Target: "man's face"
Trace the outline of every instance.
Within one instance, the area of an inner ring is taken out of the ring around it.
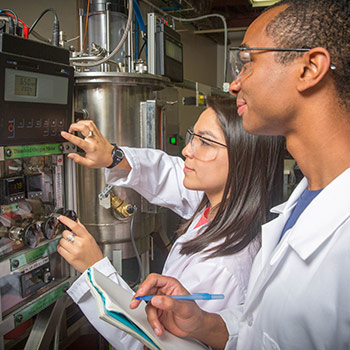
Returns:
[[[239,78],[232,82],[230,88],[231,93],[237,96],[238,113],[243,119],[243,126],[249,132],[254,134],[275,135],[286,135],[293,126],[295,111],[295,100],[297,92],[294,86],[293,64],[283,65],[275,61],[276,52],[270,51],[250,51],[252,69],[250,73]],[[267,24],[286,7],[280,6],[267,11],[251,24],[247,31],[242,44],[247,47],[258,48],[272,48],[276,46],[273,42],[271,37],[267,36],[265,29]]]

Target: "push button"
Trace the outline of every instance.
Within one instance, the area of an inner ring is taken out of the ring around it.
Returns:
[[[17,128],[24,128],[24,119],[21,119],[17,121]]]
[[[11,122],[8,126],[8,131],[11,133],[13,133],[14,129],[14,124],[12,123]]]

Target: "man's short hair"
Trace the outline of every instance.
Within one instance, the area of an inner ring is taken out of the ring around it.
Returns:
[[[272,38],[276,47],[310,48],[317,47],[322,47],[327,49],[330,54],[332,64],[336,65],[336,70],[332,71],[336,89],[341,104],[350,109],[350,0],[283,0],[273,7],[285,4],[289,6],[274,18],[267,26],[266,30],[267,34]],[[287,64],[300,55],[300,53],[276,53],[278,62]]]

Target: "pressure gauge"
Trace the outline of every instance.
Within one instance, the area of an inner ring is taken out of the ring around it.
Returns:
[[[65,216],[74,221],[77,221],[77,215],[75,211],[73,210],[66,210],[64,214],[64,216]],[[65,230],[71,231],[71,229],[67,226],[62,224],[64,227],[62,231]]]
[[[32,223],[25,227],[23,233],[22,240],[26,246],[31,247],[29,248],[34,248],[39,244],[40,240],[42,234],[40,224],[38,223]]]
[[[42,225],[42,230],[45,237],[45,238],[50,239],[52,239],[56,237],[59,232],[60,228],[59,226],[60,223],[57,217],[55,216],[51,216],[47,218]]]

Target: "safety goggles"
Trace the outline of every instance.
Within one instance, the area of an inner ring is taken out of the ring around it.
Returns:
[[[233,80],[235,80],[239,77],[246,75],[252,72],[251,51],[274,52],[306,52],[312,50],[309,48],[261,48],[239,47],[229,47],[230,57],[230,62],[233,76]],[[330,68],[335,70],[335,65],[331,64]]]
[[[185,138],[186,146],[190,144],[193,154],[197,159],[204,161],[210,161],[215,159],[219,150],[219,146],[227,148],[227,145],[195,133],[194,133],[192,129],[188,129],[186,135],[186,140]]]

